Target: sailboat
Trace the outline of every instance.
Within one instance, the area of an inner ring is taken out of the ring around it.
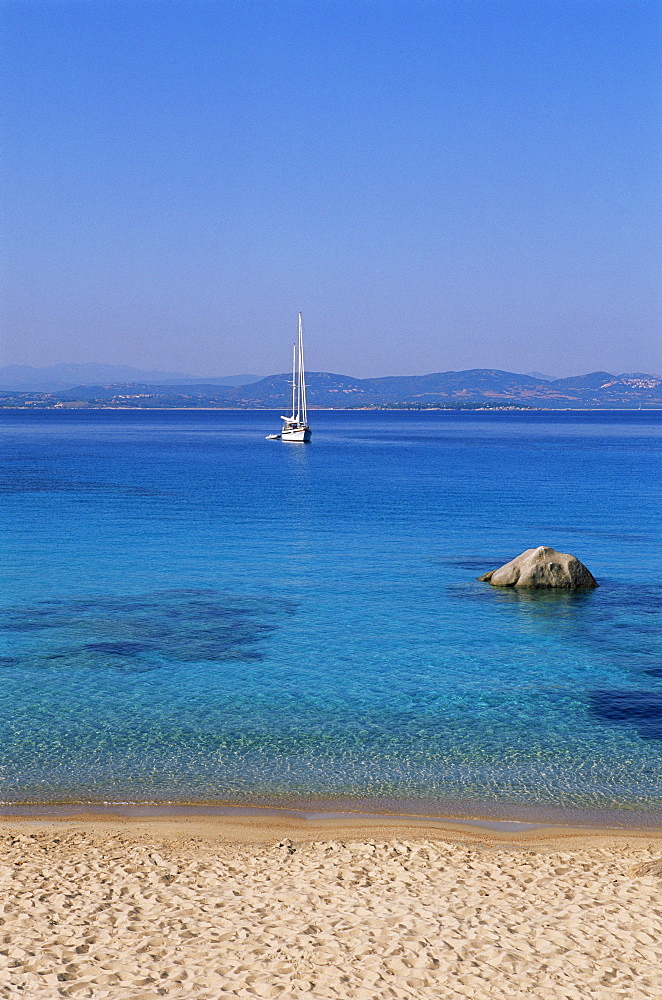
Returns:
[[[279,439],[286,442],[301,442],[308,443],[311,439],[311,429],[307,422],[307,408],[304,357],[302,327],[302,315],[299,311],[298,318],[298,339],[293,348],[292,393],[292,416],[281,416],[283,426],[280,435],[268,435],[269,440]]]

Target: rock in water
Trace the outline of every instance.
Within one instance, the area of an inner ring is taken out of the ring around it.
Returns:
[[[577,558],[569,554],[559,552],[550,547],[541,546],[527,550],[514,559],[497,569],[485,574],[478,579],[500,587],[582,589],[591,589],[599,586],[592,574]]]

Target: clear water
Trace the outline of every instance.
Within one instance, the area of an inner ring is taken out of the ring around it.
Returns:
[[[662,606],[662,415],[655,413],[313,412],[314,438],[310,446],[267,442],[263,436],[278,427],[277,415],[261,412],[6,412],[2,413],[2,552],[0,614],[0,798],[6,802],[362,802],[418,802],[435,811],[452,801],[527,809],[604,810],[627,817],[638,810],[662,816],[662,662],[659,656],[659,613]],[[476,581],[477,575],[540,543],[574,553],[594,572],[602,587],[588,594],[504,592]]]

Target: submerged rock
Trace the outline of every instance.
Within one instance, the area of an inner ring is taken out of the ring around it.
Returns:
[[[480,581],[489,582],[492,586],[532,588],[590,589],[599,586],[592,574],[577,558],[569,554],[559,552],[550,547],[541,546],[527,550],[506,564],[479,577]]]

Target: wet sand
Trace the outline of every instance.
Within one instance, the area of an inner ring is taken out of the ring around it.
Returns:
[[[308,820],[280,815],[142,819],[84,817],[0,820],[0,997],[184,998],[267,997],[381,1000],[385,998],[551,998],[656,1000],[662,993],[662,831],[602,831],[574,828],[493,829],[444,821],[411,824],[406,817],[362,816]]]

